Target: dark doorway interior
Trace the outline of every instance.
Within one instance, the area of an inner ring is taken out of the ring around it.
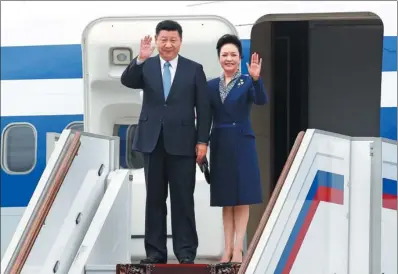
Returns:
[[[252,206],[247,238],[251,239],[295,140],[299,131],[313,128],[356,137],[380,136],[380,112],[383,39],[383,26],[381,20],[369,13],[363,14],[338,14],[335,18],[330,14],[293,15],[271,15],[260,18],[253,28],[251,35],[251,52],[258,52],[263,59],[262,75],[270,101],[267,106],[252,108],[252,122],[256,137],[265,200],[261,206]]]
[[[271,66],[272,84],[270,91],[274,96],[272,117],[274,137],[274,161],[273,184],[277,181],[290,150],[299,131],[309,128],[319,129],[341,134],[360,137],[379,136],[380,132],[380,115],[383,27],[379,20],[316,20],[306,21],[272,22],[271,33],[273,58]]]
[[[272,187],[274,187],[297,135],[301,130],[305,130],[308,126],[308,115],[307,111],[308,89],[308,22],[303,21],[301,22],[279,22],[272,25],[272,34],[273,59],[272,63],[273,85],[271,89],[274,96],[274,105],[272,118],[273,122],[274,142],[274,162],[273,183]]]

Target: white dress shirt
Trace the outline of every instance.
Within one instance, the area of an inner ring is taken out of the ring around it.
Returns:
[[[169,60],[170,66],[171,79],[171,83],[173,83],[173,82],[177,68],[178,62],[178,56],[179,58],[178,54],[175,58],[170,61]],[[161,64],[160,62],[162,76],[163,76],[164,68],[164,64],[167,62],[159,55],[160,60]],[[137,60],[137,65],[139,65],[143,63],[138,57]]]
[[[170,65],[169,70],[170,68],[171,78],[171,82],[172,84],[175,76],[175,75],[178,63],[178,54],[175,58],[170,61],[169,60]],[[160,57],[161,65],[162,76],[163,76],[164,68],[164,64],[167,62],[159,56]]]

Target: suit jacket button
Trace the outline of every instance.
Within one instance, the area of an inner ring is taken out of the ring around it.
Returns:
[[[167,107],[167,104],[164,104],[165,107]]]

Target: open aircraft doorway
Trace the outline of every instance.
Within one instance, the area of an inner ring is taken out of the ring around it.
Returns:
[[[250,54],[257,52],[263,58],[262,77],[266,85],[269,102],[266,106],[253,106],[251,120],[256,137],[263,189],[264,204],[251,207],[251,217],[248,227],[248,242],[252,241],[261,229],[265,226],[263,213],[280,175],[299,132],[314,128],[350,136],[367,137],[380,137],[380,114],[383,41],[383,23],[377,15],[369,12],[357,13],[297,14],[276,14],[261,16],[252,27]],[[248,250],[249,258],[256,245],[253,241]]]
[[[143,154],[132,151],[132,144],[137,127],[144,98],[143,91],[138,89],[134,90],[127,88],[120,83],[120,76],[133,58],[138,55],[140,41],[145,35],[154,34],[157,23],[163,20],[172,18],[169,16],[135,16],[131,17],[112,17],[100,18],[90,23],[84,31],[82,40],[84,95],[85,100],[84,109],[84,128],[87,133],[119,137],[120,142],[119,147],[120,154],[118,160],[120,169],[130,169],[135,177],[131,187],[131,247],[131,261],[138,261],[146,256],[144,247],[146,190]],[[217,16],[181,16],[172,17],[179,22],[184,30],[183,46],[180,51],[181,55],[197,61],[203,65],[207,77],[212,78],[219,77],[219,62],[214,49],[214,42],[225,33],[237,34],[237,30],[229,21]],[[221,209],[210,207],[209,185],[205,182],[204,177],[198,168],[196,175],[197,182],[195,192],[196,219],[199,239],[202,243],[198,248],[197,259],[203,259],[216,260],[222,255],[223,247]],[[167,221],[168,238],[167,242],[168,250],[172,250],[171,225],[171,214],[167,214]],[[167,202],[168,212],[170,212],[170,200],[168,196]],[[176,259],[171,252],[170,259]],[[153,55],[157,54],[156,50]]]

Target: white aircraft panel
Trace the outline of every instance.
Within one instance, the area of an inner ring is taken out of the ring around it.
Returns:
[[[129,261],[130,245],[129,237],[130,211],[127,205],[130,201],[129,197],[131,189],[130,186],[131,182],[130,171],[126,170],[116,170],[110,174],[108,186],[101,202],[86,234],[81,244],[69,270],[68,274],[84,274],[85,265],[115,265],[118,263],[125,263]]]
[[[382,209],[381,242],[382,246],[381,253],[381,273],[398,273],[397,260],[398,255],[397,252],[397,196],[397,143],[394,141],[384,140],[382,143],[382,179],[381,183],[382,191]]]
[[[43,267],[41,269],[41,274],[51,273],[55,269],[57,274],[66,274],[88,229],[105,192],[105,179],[108,174],[102,172],[100,176],[97,169],[93,169],[88,171],[84,180],[81,185],[65,220],[63,221],[62,226],[55,241],[54,241]]]

